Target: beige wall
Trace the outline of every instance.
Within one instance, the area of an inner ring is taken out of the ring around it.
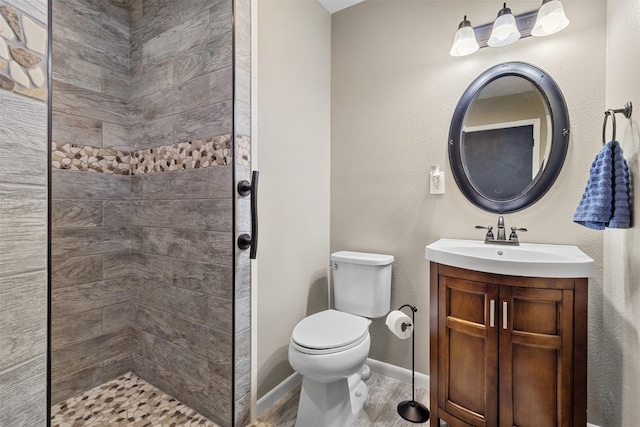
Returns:
[[[635,227],[629,230],[607,230],[604,235],[604,273],[601,315],[603,332],[601,341],[592,341],[597,347],[597,360],[592,362],[602,368],[592,376],[592,382],[598,389],[602,410],[598,424],[604,426],[636,426],[640,417],[640,406],[637,401],[640,394],[640,231],[637,226],[639,218],[638,207],[640,193],[637,178],[633,197],[636,202],[634,221]],[[640,2],[634,1],[609,0],[607,12],[607,75],[606,108],[619,108],[631,100],[636,108],[640,105],[640,87],[637,80],[640,75],[640,39],[637,35],[640,30]],[[640,152],[640,132],[637,109],[631,122],[619,114],[617,118],[617,139],[622,143],[631,173],[638,172],[638,156]]]
[[[258,0],[258,154],[260,171],[260,235],[257,265],[257,342],[258,398],[294,372],[288,364],[287,353],[290,335],[297,322],[309,314],[326,308],[326,268],[329,262],[329,215],[330,167],[329,163],[330,95],[330,14],[316,1]]]
[[[527,61],[549,72],[563,90],[571,116],[572,134],[566,163],[552,191],[532,207],[506,217],[507,225],[527,226],[523,241],[576,244],[596,260],[596,276],[590,281],[589,330],[589,421],[600,426],[632,426],[640,416],[637,400],[640,374],[640,312],[638,231],[610,230],[603,234],[575,225],[570,219],[584,188],[591,161],[601,147],[602,112],[607,108],[616,108],[640,95],[636,82],[640,69],[640,39],[628,36],[640,31],[640,6],[634,1],[563,1],[572,24],[562,33],[543,39],[528,38],[504,49],[485,49],[467,58],[451,58],[448,54],[450,39],[463,14],[468,14],[475,26],[494,20],[495,13],[485,2],[403,1],[367,1],[332,16],[331,60],[327,48],[329,17],[315,2],[259,1],[259,89],[262,222],[258,324],[259,397],[290,374],[286,351],[291,330],[306,313],[323,309],[326,259],[327,207],[327,147],[326,65],[331,62],[331,250],[348,249],[395,254],[392,298],[394,307],[406,302],[418,304],[417,371],[428,373],[428,268],[423,247],[441,237],[482,238],[473,228],[475,224],[495,224],[496,216],[473,207],[457,189],[449,171],[446,143],[452,112],[466,86],[485,69],[504,61]],[[409,343],[395,340],[386,330],[381,319],[373,323],[371,357],[404,367],[410,367]],[[618,139],[622,141],[632,171],[637,169],[640,133],[637,124],[619,117]],[[446,171],[447,193],[441,196],[428,194],[427,179],[431,164],[438,164]],[[291,178],[314,176],[312,194],[288,187]],[[539,7],[538,1],[510,5],[516,14]],[[308,237],[307,250],[299,249],[297,236],[304,232]],[[296,165],[292,153],[303,152],[304,164]],[[296,264],[283,262],[290,255]]]
[[[498,216],[483,211],[470,204],[457,188],[449,170],[446,141],[454,108],[466,87],[483,71],[501,62],[522,61],[536,65],[550,74],[564,92],[571,119],[571,138],[566,162],[553,189],[531,208],[505,216],[506,225],[527,227],[529,232],[520,236],[524,242],[575,244],[596,260],[596,276],[590,281],[589,358],[590,387],[589,400],[590,419],[597,421],[602,411],[596,378],[606,362],[599,345],[602,339],[602,234],[574,224],[572,215],[583,192],[591,162],[601,147],[601,129],[605,98],[606,1],[563,1],[572,24],[564,31],[548,38],[526,38],[512,46],[499,49],[483,49],[470,57],[454,58],[448,54],[455,29],[465,13],[475,26],[494,21],[498,6],[482,1],[374,1],[361,3],[333,15],[332,27],[331,250],[343,249],[388,253],[395,256],[392,290],[392,308],[415,302],[419,310],[416,315],[416,370],[428,374],[428,264],[424,257],[424,246],[442,237],[481,239],[484,235],[472,227],[477,224],[495,225]],[[372,346],[370,357],[399,366],[410,368],[410,344],[393,337],[385,328],[383,319],[377,319],[371,326]],[[428,187],[429,166],[437,164],[446,171],[446,195],[430,195]],[[510,5],[515,15],[538,8],[540,1],[521,1]]]

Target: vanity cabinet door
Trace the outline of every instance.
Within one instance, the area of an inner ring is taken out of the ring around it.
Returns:
[[[516,427],[567,426],[573,425],[571,396],[573,361],[573,290],[542,289],[501,286],[500,291],[500,312],[501,316],[499,344],[500,348],[499,364],[500,400],[499,411],[500,427]]]
[[[499,331],[498,316],[499,286],[443,276],[439,277],[439,310],[438,333],[439,337],[438,352],[439,356],[438,371],[438,405],[441,410],[471,425],[479,427],[496,426],[498,419],[498,343]]]
[[[431,263],[431,347],[430,351],[431,385],[431,427],[439,427],[441,419],[454,427],[581,427],[586,426],[587,380],[587,278],[536,278],[501,275],[473,271]]]

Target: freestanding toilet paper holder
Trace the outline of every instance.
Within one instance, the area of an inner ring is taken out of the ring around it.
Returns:
[[[418,309],[416,307],[409,304],[405,304],[398,309],[401,310],[407,306],[412,312],[412,321],[414,329],[412,335],[412,397],[410,401],[406,400],[398,404],[397,410],[399,415],[406,420],[415,423],[423,423],[429,420],[430,414],[428,408],[422,403],[415,401],[415,313]],[[403,330],[410,325],[403,324],[402,326]]]

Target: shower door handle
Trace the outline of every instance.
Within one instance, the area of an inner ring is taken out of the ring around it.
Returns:
[[[251,234],[244,233],[239,236],[237,242],[238,246],[242,251],[250,248],[250,259],[256,259],[258,240],[258,220],[257,203],[258,183],[259,171],[253,171],[251,182],[243,180],[238,183],[237,188],[239,195],[244,197],[250,194],[251,198]]]

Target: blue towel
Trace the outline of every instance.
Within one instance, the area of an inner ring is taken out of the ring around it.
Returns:
[[[622,148],[618,141],[610,141],[597,155],[591,167],[589,178],[585,191],[573,217],[573,221],[591,229],[602,230],[606,227],[613,228],[631,228],[631,214],[632,206],[630,192],[630,180],[627,162],[624,158]]]

